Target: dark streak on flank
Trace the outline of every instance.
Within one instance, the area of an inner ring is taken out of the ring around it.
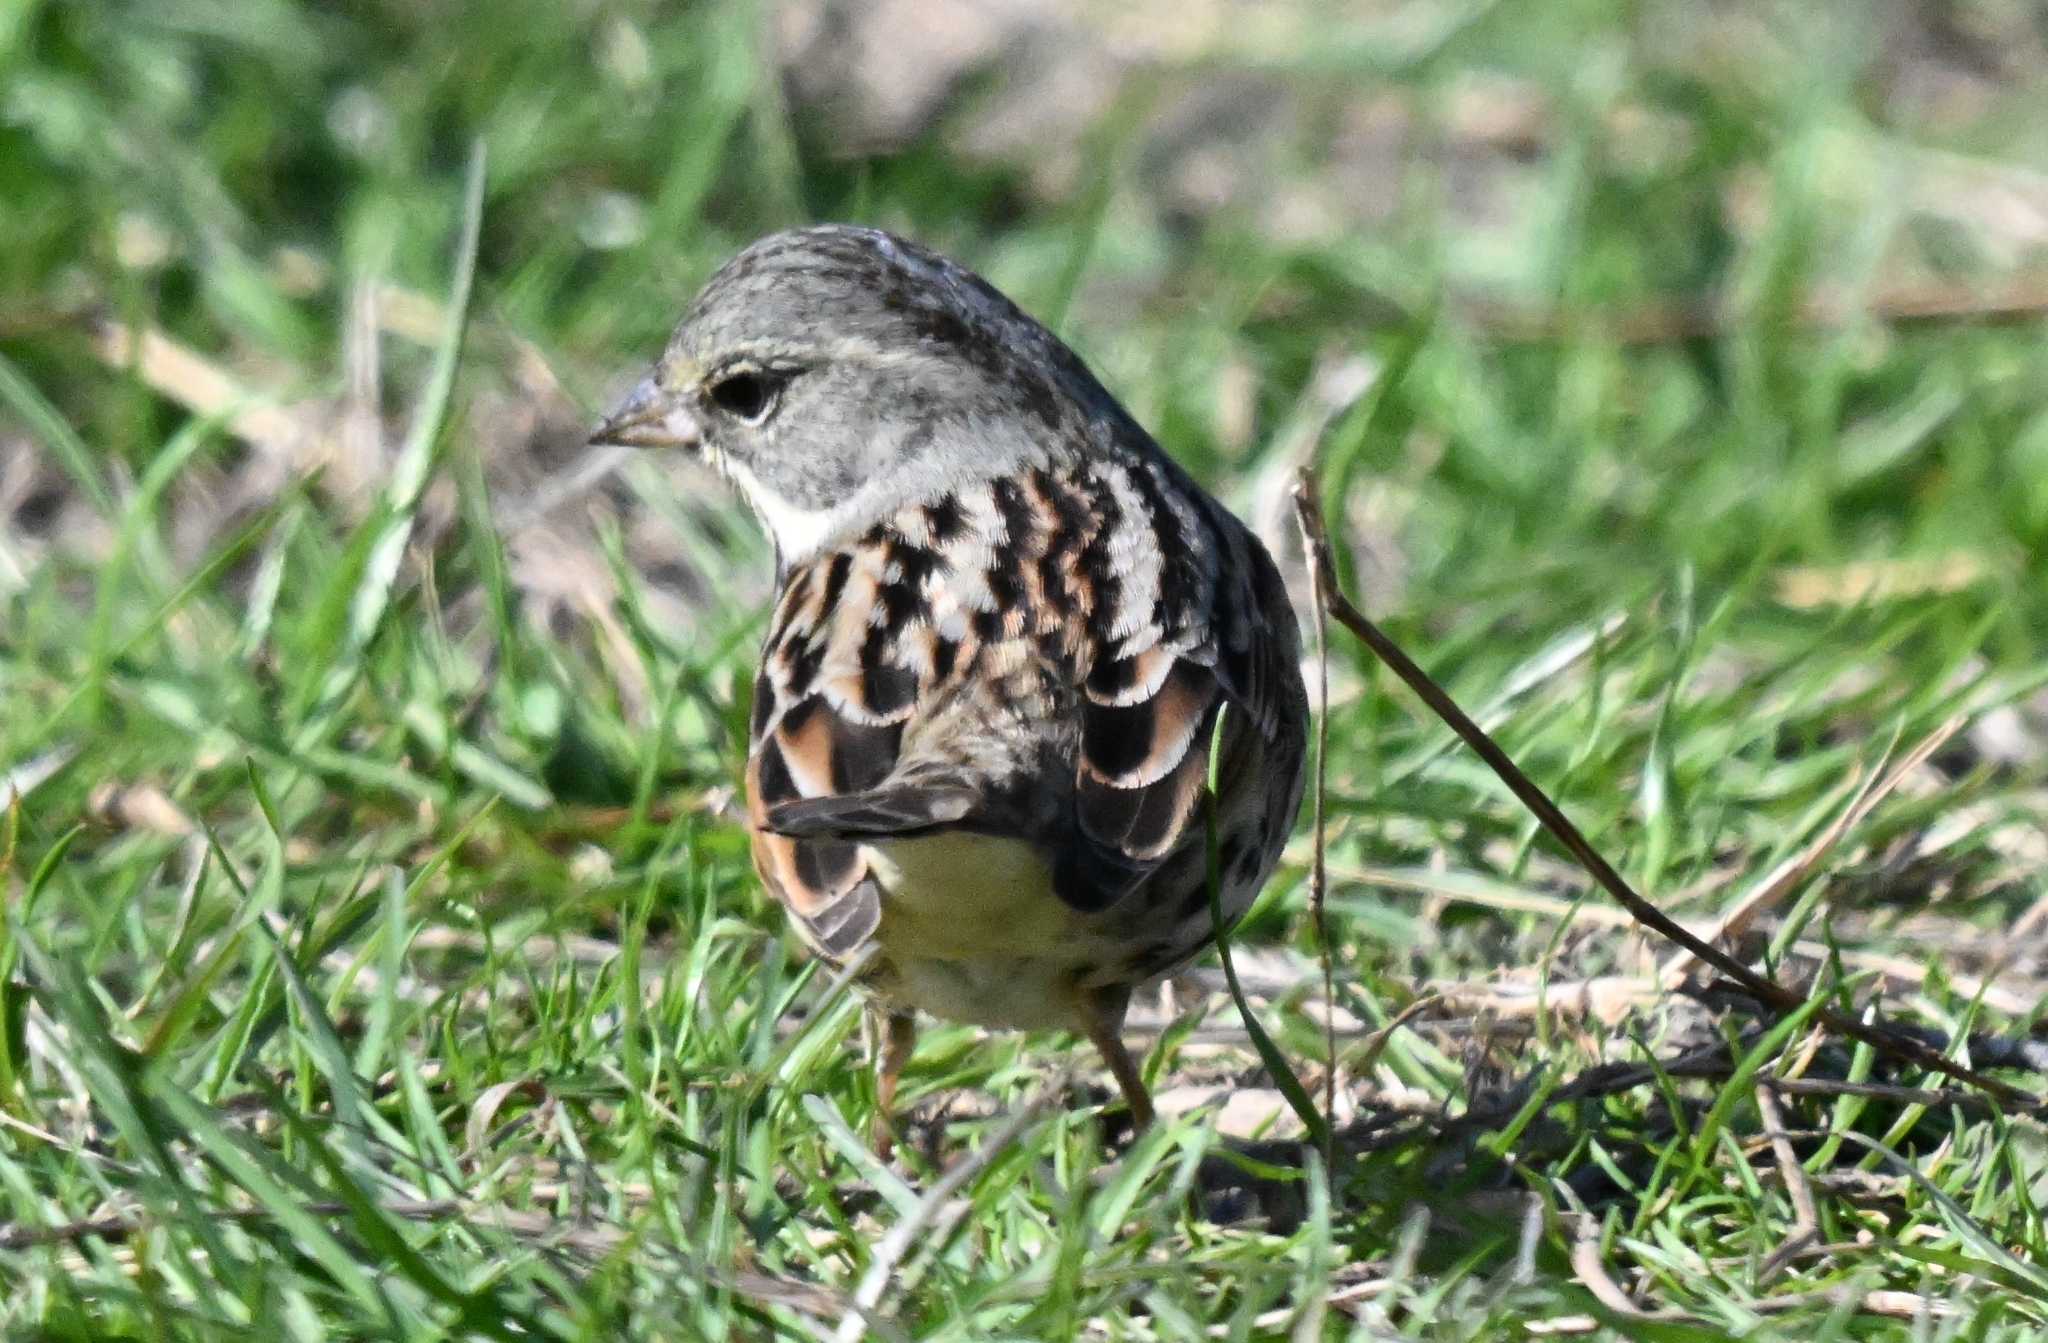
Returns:
[[[821,638],[805,641],[791,641],[783,645],[781,651],[786,673],[787,691],[793,698],[808,694],[815,684],[825,653],[825,641]]]
[[[1019,574],[1002,562],[1004,557],[999,555],[987,570],[986,581],[996,608],[993,613],[977,613],[977,624],[981,614],[997,614],[999,621],[1001,614],[1021,607],[1024,595],[1024,588]]]
[[[814,569],[807,567],[791,576],[778,605],[778,615],[768,637],[769,645],[778,644],[787,633],[790,623],[801,611],[809,599],[814,579]]]
[[[762,806],[767,807],[798,799],[799,794],[777,742],[771,737],[761,741],[756,772],[758,800]]]
[[[852,555],[844,550],[830,556],[826,569],[820,615],[818,623],[821,628],[829,624],[847,585],[852,565]]]
[[[877,717],[890,718],[898,716],[910,709],[916,699],[918,684],[915,674],[904,667],[869,657],[864,652],[862,662],[862,701],[868,711]]]
[[[876,596],[882,619],[876,629],[886,630],[891,637],[899,634],[923,608],[921,588],[905,581],[885,582],[877,583]]]
[[[926,505],[923,510],[925,522],[934,545],[943,545],[963,535],[966,529],[965,513],[956,495],[948,494]]]
[[[922,600],[927,582],[933,576],[945,571],[950,567],[946,559],[939,550],[918,544],[899,534],[894,537],[889,555],[900,570],[900,585]]]
[[[753,682],[750,712],[750,740],[759,740],[767,729],[776,698],[765,660]]]
[[[992,497],[1005,528],[1008,545],[1019,560],[1035,551],[1026,549],[1043,540],[1039,537],[1038,517],[1016,481],[1006,476],[993,481]]]
[[[1034,467],[1030,474],[1030,480],[1037,492],[1048,501],[1053,511],[1056,534],[1074,544],[1092,535],[1097,528],[1085,497],[1063,480],[1055,477],[1041,468]]]
[[[783,715],[778,726],[778,732],[787,738],[800,735],[817,713],[827,711],[822,699],[817,696],[808,696],[792,703]]]
[[[1184,541],[1178,516],[1172,509],[1158,479],[1153,472],[1141,466],[1127,471],[1127,478],[1142,499],[1163,560],[1159,581],[1159,603],[1162,623],[1171,626],[1181,624],[1195,607],[1200,594],[1199,572],[1194,558],[1196,549]]]
[[[1124,521],[1121,507],[1108,483],[1097,476],[1091,476],[1088,483],[1098,526],[1078,555],[1077,564],[1082,580],[1089,588],[1091,599],[1087,604],[1086,633],[1092,644],[1100,649],[1108,648],[1120,603],[1118,599],[1120,586],[1110,548]]]
[[[793,851],[794,867],[798,881],[811,891],[828,894],[839,892],[851,883],[861,869],[858,847],[850,842],[835,840],[806,840],[795,843]]]
[[[934,642],[932,656],[934,681],[940,683],[947,681],[953,675],[961,647],[960,641],[939,636]]]
[[[1049,550],[1037,560],[1040,586],[1045,596],[1049,616],[1064,618],[1074,608],[1074,595],[1068,588],[1065,565],[1060,552]],[[1056,627],[1065,623],[1062,619],[1052,622]]]

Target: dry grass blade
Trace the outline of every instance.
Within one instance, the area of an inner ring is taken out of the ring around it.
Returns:
[[[1984,580],[1994,571],[1987,558],[1968,551],[1956,551],[1928,558],[1889,558],[1832,566],[1796,566],[1778,571],[1774,581],[1775,595],[1781,604],[1802,609],[1854,606],[1928,594],[1952,592]]]
[[[77,756],[79,747],[67,744],[45,752],[20,764],[0,771],[0,807],[11,807],[57,774]]]
[[[1741,936],[1760,915],[1778,906],[1810,876],[1829,852],[1885,799],[1968,723],[1966,718],[1957,715],[1942,723],[1888,772],[1859,791],[1848,807],[1806,848],[1780,865],[1731,908],[1704,940],[1717,945]],[[1699,958],[1688,948],[1675,953],[1662,968],[1660,977],[1667,986],[1676,986],[1699,965]]]
[[[263,403],[239,385],[226,370],[196,351],[153,328],[136,329],[111,319],[95,326],[93,348],[102,361],[117,369],[133,368],[143,384],[199,416],[226,416],[229,432],[246,443],[281,460],[292,460],[311,436],[308,425],[284,409]]]
[[[1472,748],[1518,798],[1613,898],[1645,925],[1695,955],[1768,1006],[1787,1012],[1805,1007],[1806,999],[1695,936],[1638,894],[1564,814],[1413,660],[1345,598],[1335,582],[1335,567],[1312,478],[1305,471],[1296,479],[1295,504],[1302,529],[1309,542],[1328,614],[1356,636]],[[2037,1114],[2045,1107],[2043,1099],[1957,1063],[1920,1041],[1821,1005],[1813,1017],[1835,1032],[1855,1038],[1891,1056],[1978,1087],[2013,1109]]]
[[[1646,1311],[1635,1303],[1612,1277],[1601,1255],[1597,1227],[1592,1227],[1575,1241],[1570,1256],[1574,1276],[1605,1309],[1626,1319],[1642,1320],[1679,1318],[1671,1313]]]
[[[1788,318],[1794,325],[1822,329],[1840,328],[1864,316],[1884,324],[1967,323],[2023,323],[2037,320],[2048,307],[2048,280],[2022,274],[2000,290],[1987,293],[1968,286],[1942,282],[1898,283],[1860,301],[1848,294],[1820,288],[1800,298]],[[1646,304],[1624,310],[1574,313],[1532,312],[1483,301],[1466,302],[1460,306],[1493,338],[1516,342],[1551,342],[1564,340],[1573,328],[1596,327],[1627,344],[1652,345],[1721,337],[1738,328],[1744,315],[1710,299]]]
[[[1821,1239],[1818,1210],[1811,1182],[1791,1143],[1782,1109],[1768,1082],[1758,1082],[1754,1094],[1778,1170],[1794,1209],[1794,1225],[1786,1239],[1768,1258],[1758,1272],[1759,1286],[1770,1281],[1808,1247]]]
[[[836,1343],[855,1343],[874,1327],[874,1316],[898,1268],[929,1229],[965,1214],[966,1206],[953,1203],[957,1195],[1006,1151],[1066,1089],[1067,1079],[1063,1076],[1034,1095],[979,1148],[954,1162],[908,1214],[896,1223],[877,1246],[870,1266],[856,1289],[851,1309],[843,1318],[834,1336]]]

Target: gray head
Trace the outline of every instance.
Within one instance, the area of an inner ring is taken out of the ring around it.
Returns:
[[[1129,435],[1144,438],[1073,353],[981,278],[930,251],[878,230],[830,225],[773,234],[752,244],[719,270],[690,304],[655,369],[595,433],[592,442],[697,452],[730,478],[765,523],[785,563],[799,560],[910,502],[937,496],[959,485]]]

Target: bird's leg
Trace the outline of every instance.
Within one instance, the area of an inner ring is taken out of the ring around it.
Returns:
[[[879,1006],[870,1006],[867,1019],[876,1069],[876,1108],[870,1140],[877,1157],[886,1162],[891,1157],[896,1134],[894,1108],[900,1074],[913,1054],[915,1042],[915,1021],[912,1013],[895,1011]]]
[[[1139,1067],[1124,1044],[1121,1033],[1129,999],[1128,989],[1099,990],[1090,998],[1087,1032],[1115,1079],[1127,1104],[1134,1130],[1143,1131],[1154,1119],[1153,1105]]]

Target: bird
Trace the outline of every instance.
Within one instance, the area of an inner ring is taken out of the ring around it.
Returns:
[[[719,472],[757,516],[775,550],[776,594],[752,692],[744,794],[754,868],[812,953],[854,967],[874,1045],[877,1150],[888,1153],[899,1079],[914,1050],[917,1013],[992,1029],[1065,1029],[1091,1040],[1117,1084],[1136,1130],[1152,1122],[1155,1107],[1121,1032],[1133,991],[1183,969],[1216,939],[1211,871],[1225,927],[1244,914],[1275,870],[1301,801],[1308,713],[1297,622],[1278,568],[1258,537],[1173,461],[1065,343],[977,274],[923,246],[875,228],[828,224],[773,233],[742,249],[704,282],[651,370],[591,435],[591,443],[688,454]]]

